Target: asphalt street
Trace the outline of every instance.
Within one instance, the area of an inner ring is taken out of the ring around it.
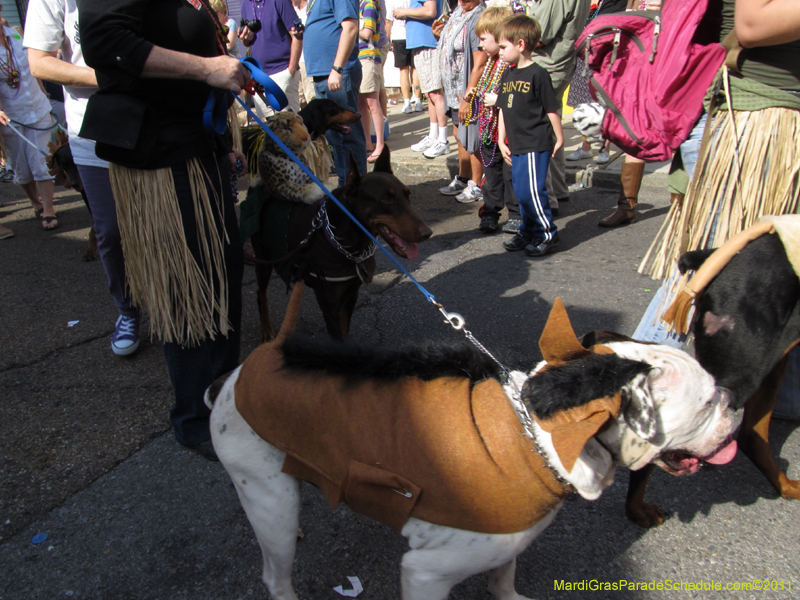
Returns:
[[[114,357],[109,346],[115,318],[101,263],[83,261],[90,217],[76,193],[60,191],[56,204],[62,228],[44,233],[17,185],[0,185],[0,220],[17,235],[0,243],[0,482],[0,600],[79,598],[95,600],[232,600],[269,597],[260,579],[261,553],[223,467],[186,451],[173,440],[168,421],[171,388],[159,345],[146,338],[132,358]],[[740,454],[727,466],[706,468],[686,479],[655,472],[647,498],[672,514],[666,525],[647,531],[627,521],[622,510],[628,475],[619,470],[616,483],[595,502],[571,497],[553,523],[518,559],[517,590],[527,597],[541,599],[786,599],[799,596],[800,564],[800,503],[782,500],[750,462]],[[416,206],[435,234],[406,267],[449,311],[461,313],[474,336],[511,368],[528,368],[539,359],[538,338],[555,297],[563,298],[577,334],[599,328],[630,334],[658,285],[637,272],[637,266],[668,211],[668,193],[660,179],[646,180],[640,196],[639,219],[630,226],[608,231],[595,225],[615,204],[614,190],[573,185],[570,202],[560,205],[560,246],[554,254],[536,260],[502,250],[504,236],[478,233],[477,204],[462,205],[437,193],[448,177],[403,174]],[[340,507],[332,512],[318,490],[304,485],[302,523],[294,580],[300,599],[341,599],[333,589],[357,575],[364,586],[362,600],[399,598],[399,560],[407,545],[397,533]],[[363,291],[353,318],[352,337],[384,347],[423,340],[463,339],[387,259],[379,257],[380,273]],[[796,423],[774,421],[771,445],[790,477],[800,478],[800,434]],[[684,591],[570,591],[558,582],[622,581],[684,586]],[[254,272],[249,266],[244,277],[243,359],[258,343]],[[687,591],[688,583],[740,584],[763,580],[778,582],[779,591]],[[306,295],[298,330],[314,336],[326,335],[313,294]],[[484,575],[458,585],[452,599],[488,599]],[[273,321],[280,324],[287,299],[284,286],[274,279],[270,294]],[[48,534],[42,543],[33,543],[37,534]]]

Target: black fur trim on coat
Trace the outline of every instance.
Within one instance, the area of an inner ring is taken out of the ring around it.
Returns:
[[[573,361],[556,367],[550,367],[545,371],[527,380],[522,388],[522,398],[529,410],[539,418],[545,419],[560,411],[581,406],[592,400],[613,395],[628,383],[637,375],[649,371],[651,367],[648,363],[623,358],[615,354],[593,354],[587,358]]]
[[[389,381],[409,376],[427,381],[442,377],[465,377],[475,382],[490,378],[499,379],[502,372],[498,364],[469,344],[456,345],[437,343],[416,344],[395,350],[387,350],[360,345],[349,341],[343,343],[325,339],[294,336],[283,343],[282,350],[286,368],[307,371],[323,371],[329,374],[343,376],[350,381],[376,379]]]

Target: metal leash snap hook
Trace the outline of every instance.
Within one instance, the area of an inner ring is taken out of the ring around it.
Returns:
[[[456,313],[450,313],[446,311],[442,308],[439,308],[440,312],[442,313],[445,318],[445,321],[451,325],[454,329],[459,330],[463,329],[465,322],[464,318],[460,314]]]

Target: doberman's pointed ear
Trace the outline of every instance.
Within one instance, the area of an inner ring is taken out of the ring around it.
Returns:
[[[357,164],[351,150],[350,155],[350,163],[345,182],[348,192],[352,194],[357,194],[359,187],[361,178]]]
[[[389,145],[385,145],[381,153],[375,163],[373,172],[384,172],[392,174],[393,172],[391,167],[390,152]]]

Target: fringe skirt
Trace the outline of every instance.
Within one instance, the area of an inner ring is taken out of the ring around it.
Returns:
[[[191,192],[191,218],[184,218],[171,168],[142,170],[111,164],[109,173],[116,203],[128,284],[132,302],[149,314],[151,336],[186,346],[194,346],[206,339],[214,339],[217,334],[227,336],[231,328],[228,316],[229,295],[225,245],[231,243],[223,225],[225,221],[223,198],[219,194],[225,184],[219,172],[214,173],[216,184],[199,158],[191,158],[186,164]],[[194,222],[194,231],[185,231],[184,224]],[[184,201],[183,211],[189,209]]]
[[[664,223],[639,267],[639,272],[650,275],[654,279],[662,279],[674,272],[681,255],[688,251],[719,247],[732,236],[758,222],[762,216],[796,213],[800,197],[800,139],[796,136],[800,128],[800,111],[783,108],[770,108],[758,111],[718,111],[704,140],[693,179],[683,203],[673,203]],[[671,279],[662,302],[665,308],[690,278],[689,274]]]

